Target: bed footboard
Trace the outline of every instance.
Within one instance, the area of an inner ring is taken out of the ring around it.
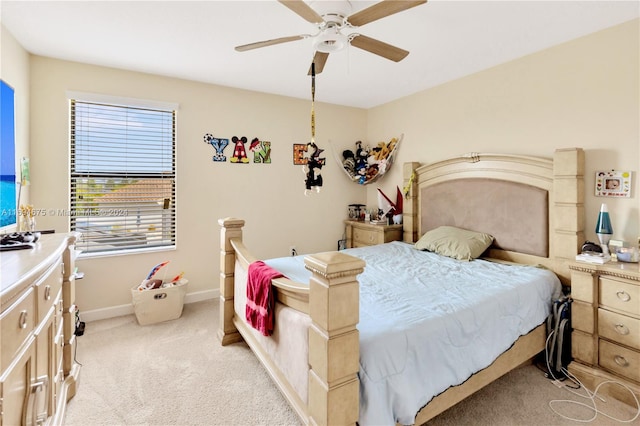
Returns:
[[[309,330],[308,341],[309,353],[308,400],[305,407],[299,407],[300,401],[293,400],[287,390],[291,388],[281,374],[270,373],[273,379],[305,423],[322,425],[333,424],[354,424],[358,421],[359,409],[359,383],[357,375],[359,368],[359,335],[356,327],[359,320],[359,285],[355,277],[364,270],[365,261],[339,252],[326,252],[306,256],[304,266],[313,273],[308,286],[299,286],[288,280],[272,280],[280,302],[309,314],[312,322]],[[220,280],[220,325],[218,336],[223,346],[243,339],[243,331],[234,325],[234,280],[236,259],[242,258],[244,263],[250,263],[256,259],[250,255],[242,243],[243,220],[231,218],[218,220],[221,227]],[[245,339],[254,352],[261,352],[259,348],[253,347],[250,339]],[[262,363],[272,365],[271,360],[263,360],[258,356]]]

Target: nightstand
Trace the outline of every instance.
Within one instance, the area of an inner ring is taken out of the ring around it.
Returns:
[[[370,246],[398,240],[401,241],[403,233],[403,224],[393,225],[377,225],[366,222],[353,221],[345,220],[346,228],[346,248]]]
[[[571,296],[573,300],[571,317],[572,325],[572,361],[567,369],[593,391],[601,381],[612,380],[622,383],[628,387],[640,398],[640,269],[638,263],[610,262],[600,265],[577,262],[569,262],[571,273]],[[602,391],[634,407],[635,402],[630,394],[620,386],[602,386]]]

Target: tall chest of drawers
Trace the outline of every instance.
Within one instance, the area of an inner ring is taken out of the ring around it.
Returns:
[[[0,312],[0,426],[11,425],[62,424],[66,403],[75,393],[80,367],[73,359],[75,344],[75,325],[71,319],[75,309],[74,245],[77,234],[54,234],[42,236],[33,248],[0,252],[1,275]]]
[[[613,380],[623,384],[633,391],[640,400],[640,269],[637,263],[610,262],[602,265],[594,265],[572,261],[569,266],[571,271],[572,323],[572,353],[573,361],[569,366],[569,371],[576,375],[582,382],[592,390],[600,383],[606,380]],[[633,398],[622,386],[602,386],[605,392],[631,405],[635,405]]]

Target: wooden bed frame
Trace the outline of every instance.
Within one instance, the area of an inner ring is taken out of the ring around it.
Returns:
[[[269,373],[278,387],[305,424],[356,424],[359,416],[359,336],[358,332],[359,290],[356,276],[364,270],[365,262],[342,252],[326,252],[305,256],[305,267],[313,273],[308,285],[282,278],[272,280],[277,296],[277,302],[309,315],[311,322],[308,335],[308,350],[308,401],[302,399],[256,338],[244,319],[236,316],[234,310],[234,276],[236,266],[246,270],[250,263],[257,260],[242,243],[243,220],[231,218],[219,219],[221,228],[220,279],[220,326],[218,337],[223,345],[245,340]],[[512,155],[474,153],[422,166],[418,163],[405,163],[403,172],[404,186],[409,190],[404,205],[403,222],[404,242],[415,242],[424,232],[423,207],[420,202],[421,192],[438,184],[463,179],[487,179],[512,182],[544,190],[548,208],[545,257],[497,248],[490,249],[488,257],[528,264],[541,264],[555,272],[563,284],[568,285],[570,277],[567,261],[573,260],[584,237],[583,199],[584,195],[584,153],[581,148],[557,149],[552,159]],[[496,359],[491,366],[475,374],[463,384],[452,387],[434,398],[417,414],[416,424],[422,424],[533,357],[544,349],[546,331],[543,324],[516,341],[512,347]]]

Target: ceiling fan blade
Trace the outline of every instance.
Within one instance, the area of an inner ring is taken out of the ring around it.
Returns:
[[[315,55],[314,56],[313,62],[315,65],[315,73],[318,74],[322,72],[329,55],[329,53],[322,52],[316,51]],[[311,75],[311,65],[308,72],[308,75]]]
[[[235,47],[235,50],[241,52],[258,48],[279,44],[294,41],[303,39],[307,37],[306,35],[300,35],[294,36],[284,37],[252,43]]]
[[[356,27],[358,27],[393,14],[409,9],[427,2],[426,0],[413,1],[401,0],[383,0],[371,6],[352,15],[347,19],[350,24]]]
[[[279,2],[309,22],[314,24],[321,23],[325,20],[302,0],[279,0]]]
[[[405,58],[410,53],[408,51],[369,37],[362,35],[357,35],[351,40],[350,44],[355,47],[365,50],[393,61],[398,62]]]

